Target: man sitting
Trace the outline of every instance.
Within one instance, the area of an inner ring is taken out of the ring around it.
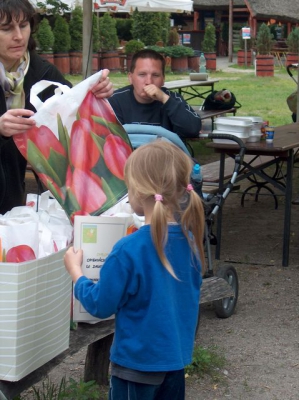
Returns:
[[[115,91],[112,97],[108,99],[117,117],[121,124],[143,124],[159,126],[178,134],[182,138],[198,137],[201,126],[201,119],[196,113],[185,101],[180,94],[168,90],[164,87],[165,69],[165,59],[161,54],[153,50],[145,49],[133,54],[130,71],[128,77],[131,85],[122,88]]]

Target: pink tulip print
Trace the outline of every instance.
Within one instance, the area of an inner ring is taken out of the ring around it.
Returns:
[[[132,151],[130,142],[124,129],[117,119],[108,101],[103,99],[97,99],[90,90],[79,107],[69,133],[63,123],[63,113],[57,115],[58,138],[46,125],[36,126],[30,129],[24,134],[15,135],[13,138],[19,150],[35,170],[44,186],[48,188],[64,209],[72,222],[75,215],[98,215],[111,207],[122,197],[127,193],[123,172],[125,162]]]
[[[30,246],[26,245],[19,245],[9,249],[6,254],[6,262],[11,262],[18,263],[37,259],[33,250]]]

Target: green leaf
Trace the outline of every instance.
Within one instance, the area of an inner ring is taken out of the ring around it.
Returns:
[[[70,140],[67,129],[66,128],[63,124],[62,121],[60,114],[57,114],[57,118],[58,130],[59,140],[63,146],[67,154],[69,154],[69,144]]]
[[[60,178],[49,162],[39,150],[35,144],[30,140],[28,140],[27,149],[27,157],[29,162],[32,166],[35,169],[40,173],[42,173],[48,175],[59,187],[63,186],[63,184],[60,179]]]
[[[50,155],[48,159],[48,163],[52,166],[60,180],[62,184],[61,186],[65,184],[67,168],[68,166],[68,159],[64,156],[51,149],[50,151]]]

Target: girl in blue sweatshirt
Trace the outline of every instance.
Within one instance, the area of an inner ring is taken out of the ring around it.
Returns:
[[[110,356],[111,364],[111,379],[109,400],[184,400],[185,393],[184,367],[191,362],[200,298],[200,288],[202,280],[201,265],[204,259],[203,241],[204,223],[204,214],[202,202],[189,183],[192,167],[192,161],[182,150],[170,143],[159,140],[140,147],[131,154],[125,166],[125,179],[128,189],[130,205],[137,215],[145,215],[145,224],[138,231],[121,239],[115,246],[101,269],[99,282],[94,283],[82,274],[82,250],[75,251],[71,246],[65,256],[65,265],[75,284],[75,296],[89,313],[99,318],[107,318],[115,313],[115,334]]]

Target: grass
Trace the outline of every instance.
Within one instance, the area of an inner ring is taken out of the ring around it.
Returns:
[[[205,348],[200,346],[196,346],[193,352],[192,363],[185,368],[186,377],[196,375],[200,378],[205,375],[209,375],[213,381],[219,381],[221,375],[220,371],[224,366],[226,361],[224,356],[220,355],[217,347]]]
[[[296,90],[296,85],[284,69],[275,68],[275,77],[256,77],[252,68],[243,73],[244,69],[240,68],[231,73],[219,71],[209,73],[209,77],[215,79],[219,79],[219,83],[215,83],[215,90],[226,88],[233,92],[242,106],[237,113],[238,116],[258,116],[269,122],[272,126],[284,125],[292,122],[291,117],[291,113],[286,103],[286,99],[290,94]],[[120,73],[110,73],[110,78],[114,85],[115,90],[128,84],[127,74]],[[189,78],[189,74],[175,74],[167,71],[165,79],[166,81]],[[68,75],[65,77],[70,80],[73,84],[79,83],[82,79],[81,75],[74,76]],[[190,105],[200,105],[201,103],[196,98],[190,101]]]

